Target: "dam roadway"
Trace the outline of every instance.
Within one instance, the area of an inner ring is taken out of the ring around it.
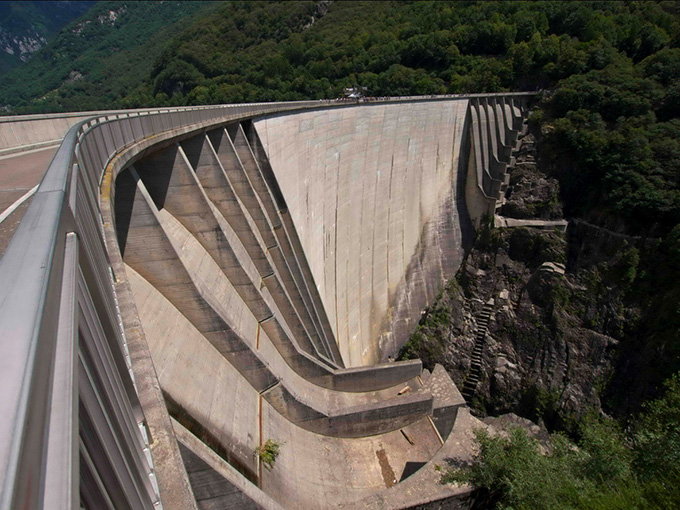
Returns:
[[[52,146],[8,155],[0,156],[0,259],[6,249],[13,235],[30,203],[30,193],[39,183],[42,178],[49,163],[56,152],[56,146]]]
[[[101,230],[122,330],[121,339],[141,405],[141,428],[163,508],[408,508],[439,500],[464,506],[469,488],[441,485],[435,465],[472,458],[473,428],[479,426],[443,367],[423,371],[420,361],[393,362],[428,305],[458,269],[483,214],[492,215],[507,183],[504,173],[527,112],[525,95],[501,95],[399,100],[347,106],[311,102],[296,109],[206,121],[177,128],[161,123],[152,136],[136,136],[133,117],[111,126],[103,123],[101,136],[80,142],[78,179],[97,194]],[[280,453],[271,467],[252,453],[272,441],[280,444]],[[113,483],[85,488],[90,505],[115,488]],[[82,258],[94,250],[87,239]],[[108,146],[105,158],[97,144]]]

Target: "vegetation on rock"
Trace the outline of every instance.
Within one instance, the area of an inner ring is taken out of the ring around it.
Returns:
[[[478,452],[473,462],[467,467],[451,467],[443,473],[442,480],[449,483],[470,483],[482,489],[483,494],[478,503],[490,507],[534,510],[581,509],[677,508],[680,503],[680,430],[678,426],[680,415],[680,378],[676,375],[667,385],[665,396],[648,405],[630,432],[626,433],[612,420],[591,416],[581,424],[576,445],[563,435],[553,435],[545,445],[528,436],[523,428],[512,429],[508,435],[491,435],[483,429],[477,431]]]

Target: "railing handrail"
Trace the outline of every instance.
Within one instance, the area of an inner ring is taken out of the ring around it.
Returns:
[[[115,109],[109,110],[64,112],[40,114],[27,114],[0,116],[0,123],[5,123],[64,118],[83,117],[99,117],[103,116],[139,114],[161,112],[168,112],[240,106],[232,104],[220,104],[218,105],[184,106],[139,108],[129,109]],[[539,93],[534,91],[524,92],[472,93],[406,96],[379,98],[370,96],[364,99],[371,101],[383,100],[392,102],[418,100],[418,101],[431,100],[463,99],[467,98],[484,97],[519,96],[533,96]],[[338,99],[326,99],[321,101],[333,103]],[[255,104],[271,104],[269,103],[245,103],[250,105]]]

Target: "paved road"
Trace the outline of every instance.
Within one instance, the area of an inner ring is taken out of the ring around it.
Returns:
[[[15,202],[40,182],[58,147],[49,147],[44,149],[6,156],[0,158],[0,215]],[[1,258],[32,199],[28,199],[5,219],[0,225],[0,258]]]

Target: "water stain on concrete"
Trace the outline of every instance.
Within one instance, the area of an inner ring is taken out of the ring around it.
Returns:
[[[376,451],[376,455],[381,469],[381,473],[384,481],[387,488],[391,487],[397,483],[396,475],[390,464],[385,450],[382,448]]]

